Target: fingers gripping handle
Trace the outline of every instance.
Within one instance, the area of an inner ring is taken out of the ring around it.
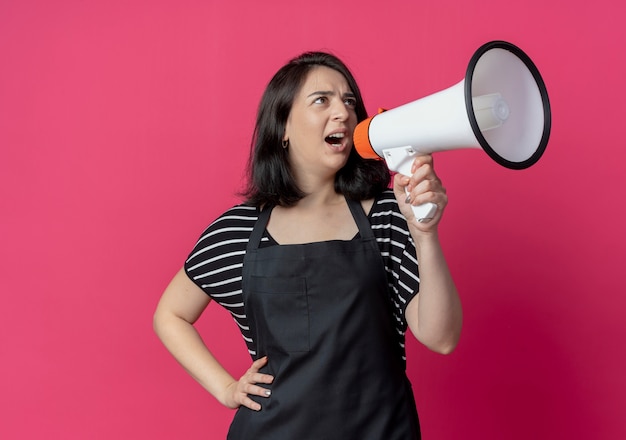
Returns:
[[[407,176],[411,176],[411,169],[413,161],[418,152],[410,146],[385,149],[382,152],[385,160],[389,169]],[[417,221],[425,223],[429,221],[435,216],[437,209],[437,205],[433,203],[427,203],[417,206],[412,206],[413,211]]]

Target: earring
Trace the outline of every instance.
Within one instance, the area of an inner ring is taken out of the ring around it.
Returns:
[[[286,140],[282,140],[282,147],[283,149],[287,149],[289,145],[289,141],[287,138]]]

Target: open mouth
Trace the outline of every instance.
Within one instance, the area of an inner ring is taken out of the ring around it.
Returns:
[[[335,133],[326,137],[325,140],[327,143],[334,147],[338,147],[342,146],[344,138],[345,138],[345,133]]]

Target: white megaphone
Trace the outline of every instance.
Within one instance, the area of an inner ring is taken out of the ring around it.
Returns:
[[[521,49],[510,43],[502,41],[491,41],[480,47],[471,58],[464,79],[452,87],[388,111],[384,111],[359,123],[354,131],[354,142],[357,152],[364,158],[385,159],[390,170],[409,175],[414,158],[417,154],[464,148],[481,148],[494,160],[501,165],[511,169],[524,169],[537,162],[545,150],[549,137],[551,125],[551,112],[546,88],[537,68],[531,60]],[[437,206],[431,203],[412,207],[419,222],[427,222],[436,214]]]

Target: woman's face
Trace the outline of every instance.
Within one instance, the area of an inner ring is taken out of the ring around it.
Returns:
[[[286,125],[284,139],[289,141],[289,160],[296,178],[300,179],[310,174],[324,174],[328,177],[332,176],[345,165],[353,144],[352,135],[357,123],[357,118],[355,110],[356,98],[342,74],[328,67],[320,66],[311,70],[301,88],[295,97]]]

